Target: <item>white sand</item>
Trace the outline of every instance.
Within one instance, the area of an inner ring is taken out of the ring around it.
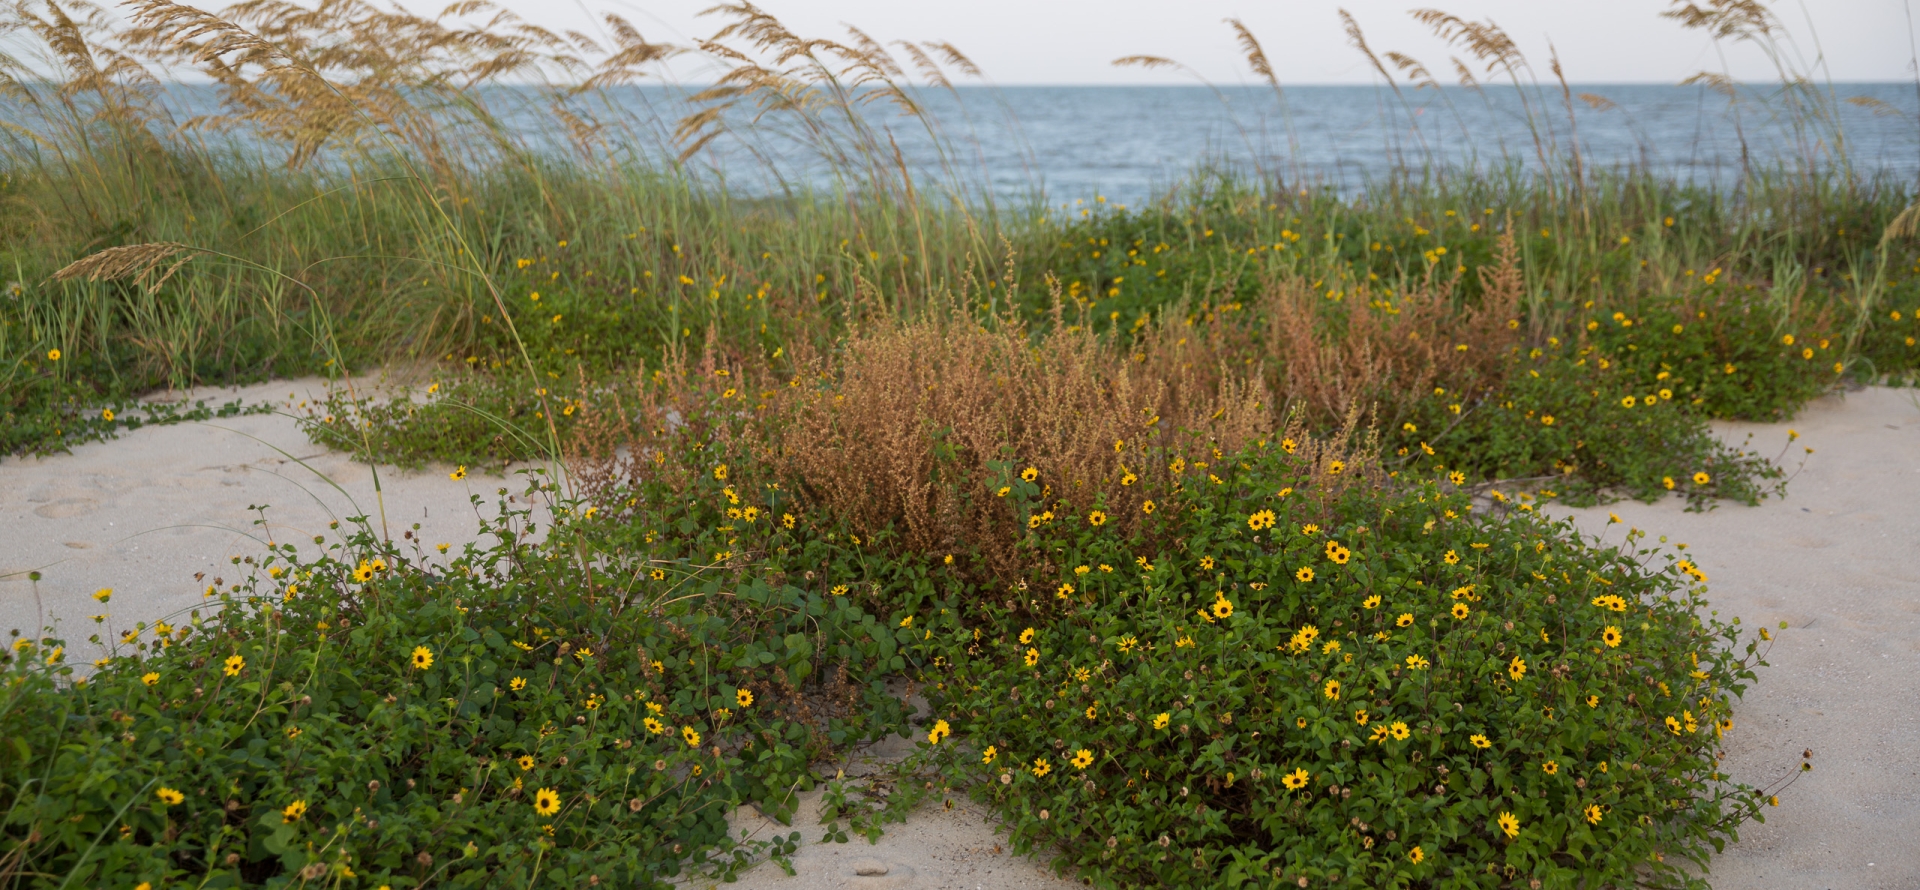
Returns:
[[[1777,449],[1791,426],[1816,450],[1784,499],[1754,509],[1728,504],[1706,514],[1686,514],[1680,500],[1572,512],[1583,528],[1619,539],[1623,528],[1605,529],[1609,509],[1630,525],[1683,542],[1711,580],[1711,597],[1720,613],[1771,626],[1788,621],[1757,684],[1735,710],[1736,727],[1726,741],[1727,769],[1739,780],[1760,783],[1797,768],[1802,749],[1813,749],[1815,769],[1787,791],[1764,825],[1747,825],[1708,876],[1718,890],[1911,890],[1920,878],[1920,664],[1920,406],[1913,391],[1875,388],[1819,400],[1791,424],[1721,426],[1731,442],[1753,431],[1756,445]],[[57,618],[72,641],[94,632],[86,616],[109,611],[111,629],[193,608],[213,577],[238,578],[227,558],[260,552],[249,505],[267,503],[272,537],[306,544],[333,519],[354,512],[343,495],[265,443],[276,445],[337,481],[378,524],[368,469],[310,444],[285,416],[253,416],[132,432],[118,441],[80,446],[72,455],[0,462],[0,628],[29,628]],[[1012,858],[982,811],[960,799],[952,812],[931,804],[890,828],[879,843],[819,844],[815,793],[790,828],[744,816],[737,823],[762,838],[799,829],[804,841],[792,878],[770,864],[755,868],[737,885],[749,888],[1036,888],[1069,885],[1035,861]],[[467,495],[480,492],[489,507],[502,478],[448,480],[444,467],[415,473],[382,471],[388,526],[396,538],[418,521],[426,544],[471,540],[479,525]],[[237,391],[248,400],[311,398],[317,382],[273,383]],[[88,597],[99,587],[116,588],[110,610]],[[231,391],[206,391],[194,397],[229,399]],[[29,585],[24,572],[38,568],[45,578]]]

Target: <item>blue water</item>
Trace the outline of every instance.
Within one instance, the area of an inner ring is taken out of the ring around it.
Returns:
[[[1408,90],[1402,97],[1381,86],[1302,86],[1285,91],[1285,106],[1271,89],[1243,87],[967,87],[917,92],[925,117],[912,117],[883,102],[863,106],[860,120],[889,156],[894,147],[924,193],[1024,199],[1040,196],[1054,204],[1103,196],[1115,203],[1145,202],[1203,168],[1232,167],[1290,187],[1333,187],[1349,194],[1405,170],[1445,174],[1518,165],[1539,171],[1542,145],[1555,172],[1562,172],[1576,145],[1587,172],[1635,168],[1677,180],[1731,189],[1750,171],[1844,167],[1866,179],[1880,178],[1912,186],[1920,176],[1920,106],[1913,84],[1881,83],[1819,87],[1822,119],[1795,121],[1778,91],[1750,89],[1735,102],[1702,86],[1580,85],[1571,92],[1605,98],[1599,109],[1575,97],[1571,117],[1558,91],[1524,92],[1511,87]],[[728,113],[730,131],[689,160],[689,165],[747,194],[830,185],[850,165],[827,156],[849,144],[846,124],[825,116],[831,137],[810,139],[796,114],[739,106]],[[683,87],[622,87],[570,105],[609,124],[593,157],[637,155],[659,163],[681,149],[671,136],[673,123],[692,109]],[[552,97],[532,88],[490,87],[482,95],[516,138],[540,151],[579,156],[548,109]],[[217,109],[219,98],[211,87],[173,86],[163,96],[177,120]],[[460,149],[484,153],[486,140],[475,135]],[[1849,104],[1850,97],[1869,97],[1876,105]],[[0,117],[13,119],[20,111],[0,107]]]
[[[1281,97],[1266,88],[1150,87],[973,87],[916,93],[934,127],[880,102],[864,108],[863,118],[927,188],[952,183],[1011,199],[1041,193],[1052,203],[1097,197],[1120,203],[1148,200],[1202,168],[1232,167],[1292,186],[1335,187],[1349,194],[1402,170],[1452,172],[1522,166],[1539,171],[1543,150],[1549,164],[1563,172],[1576,145],[1587,173],[1635,168],[1673,179],[1728,189],[1755,171],[1846,167],[1865,179],[1884,178],[1912,185],[1920,172],[1920,101],[1912,84],[1838,84],[1819,89],[1820,108],[1797,127],[1781,94],[1751,89],[1734,102],[1702,86],[1575,85],[1571,116],[1559,92],[1524,93],[1512,87],[1409,90],[1402,97],[1383,87],[1297,86]],[[780,188],[768,169],[776,166],[787,185],[829,183],[833,166],[820,160],[791,114],[776,112],[753,118],[754,108],[733,111],[740,135],[716,140],[692,160],[750,193]],[[683,92],[651,86],[612,93],[609,100],[651,134],[687,110]],[[668,139],[640,139],[639,151],[659,154]],[[1845,101],[1858,95],[1880,104],[1868,106]]]

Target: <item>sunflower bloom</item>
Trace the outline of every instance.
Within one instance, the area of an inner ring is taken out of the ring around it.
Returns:
[[[559,811],[560,801],[558,794],[552,788],[541,788],[536,791],[533,804],[537,814],[544,817],[552,815]]]
[[[173,806],[182,803],[184,799],[184,795],[176,789],[163,786],[156,790],[156,797],[164,806]]]
[[[1520,832],[1520,822],[1512,813],[1502,811],[1499,815],[1497,820],[1500,828],[1509,838],[1515,838]]]
[[[1282,783],[1289,790],[1299,790],[1308,784],[1311,775],[1303,768],[1298,768],[1282,777]]]
[[[431,650],[424,646],[416,646],[411,653],[411,663],[414,668],[424,670],[431,668],[434,661],[434,656]]]

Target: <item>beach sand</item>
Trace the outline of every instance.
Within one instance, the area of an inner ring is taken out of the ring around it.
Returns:
[[[1759,785],[1797,769],[1808,748],[1815,768],[1787,790],[1764,824],[1743,825],[1739,842],[1715,859],[1709,879],[1718,890],[1910,890],[1920,880],[1920,658],[1920,393],[1870,388],[1820,399],[1789,424],[1716,424],[1730,442],[1754,433],[1754,446],[1772,453],[1792,427],[1802,435],[1785,460],[1796,467],[1802,445],[1815,448],[1784,498],[1753,508],[1728,504],[1703,514],[1686,513],[1681,499],[1555,512],[1616,543],[1630,526],[1683,543],[1710,579],[1710,599],[1720,614],[1771,627],[1786,620],[1757,683],[1735,707],[1736,728],[1725,738],[1726,768],[1736,779]],[[287,416],[258,415],[130,432],[115,441],[79,446],[72,455],[0,461],[0,627],[27,630],[56,620],[72,642],[96,632],[88,616],[108,611],[113,630],[193,609],[216,577],[229,583],[242,574],[228,559],[257,553],[266,538],[306,542],[358,511],[380,526],[369,469],[309,443]],[[759,838],[799,830],[804,841],[791,876],[771,864],[754,868],[736,886],[747,888],[1030,888],[1069,885],[1037,861],[1013,857],[982,809],[958,797],[950,811],[937,800],[888,830],[878,843],[821,844],[815,791],[791,826],[776,825],[744,809],[735,824]],[[497,487],[522,488],[522,481],[476,475],[454,482],[442,466],[417,472],[381,471],[387,528],[395,538],[413,530],[425,545],[473,541],[479,529],[472,493],[490,510]],[[292,406],[321,392],[319,381],[283,381],[235,390],[202,390],[193,398],[273,400]],[[115,588],[111,607],[103,610],[89,595],[101,587]],[[861,756],[886,759],[905,749],[898,740]],[[270,504],[264,529],[253,524],[259,504]]]

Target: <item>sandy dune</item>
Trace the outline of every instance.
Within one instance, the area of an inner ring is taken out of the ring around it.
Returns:
[[[1625,528],[1606,525],[1609,509],[1628,525],[1690,544],[1720,613],[1770,625],[1788,621],[1757,684],[1735,710],[1737,725],[1726,743],[1727,768],[1738,779],[1760,783],[1797,767],[1802,749],[1813,749],[1815,769],[1785,794],[1765,824],[1745,826],[1740,841],[1716,860],[1710,879],[1719,890],[1910,890],[1920,882],[1920,704],[1920,452],[1920,404],[1914,391],[1873,388],[1817,401],[1791,424],[1721,426],[1734,442],[1752,431],[1757,447],[1778,448],[1792,426],[1815,451],[1783,501],[1689,515],[1679,500],[1570,512],[1583,529],[1618,540]],[[58,619],[74,641],[95,632],[86,617],[104,611],[88,597],[99,587],[115,587],[109,628],[192,609],[211,580],[239,575],[228,558],[257,552],[263,539],[308,541],[334,519],[363,511],[379,524],[369,470],[310,444],[284,416],[250,416],[202,424],[138,430],[117,441],[81,446],[72,455],[0,462],[0,627],[29,629]],[[979,808],[958,800],[954,810],[929,805],[878,843],[817,844],[822,829],[804,814],[790,829],[743,814],[737,824],[762,836],[799,829],[805,841],[792,878],[770,865],[752,870],[738,886],[753,888],[1024,888],[1068,885],[1040,864],[1011,857]],[[427,544],[472,540],[478,524],[468,493],[492,494],[505,480],[475,476],[455,483],[443,468],[415,473],[382,471],[387,525],[396,538],[417,523]],[[269,383],[236,392],[246,399],[296,404],[319,390],[315,381]],[[290,454],[337,482],[359,506],[298,463]],[[252,506],[271,504],[264,533]],[[24,578],[34,568],[44,573],[38,585]],[[197,397],[233,398],[224,390]]]

